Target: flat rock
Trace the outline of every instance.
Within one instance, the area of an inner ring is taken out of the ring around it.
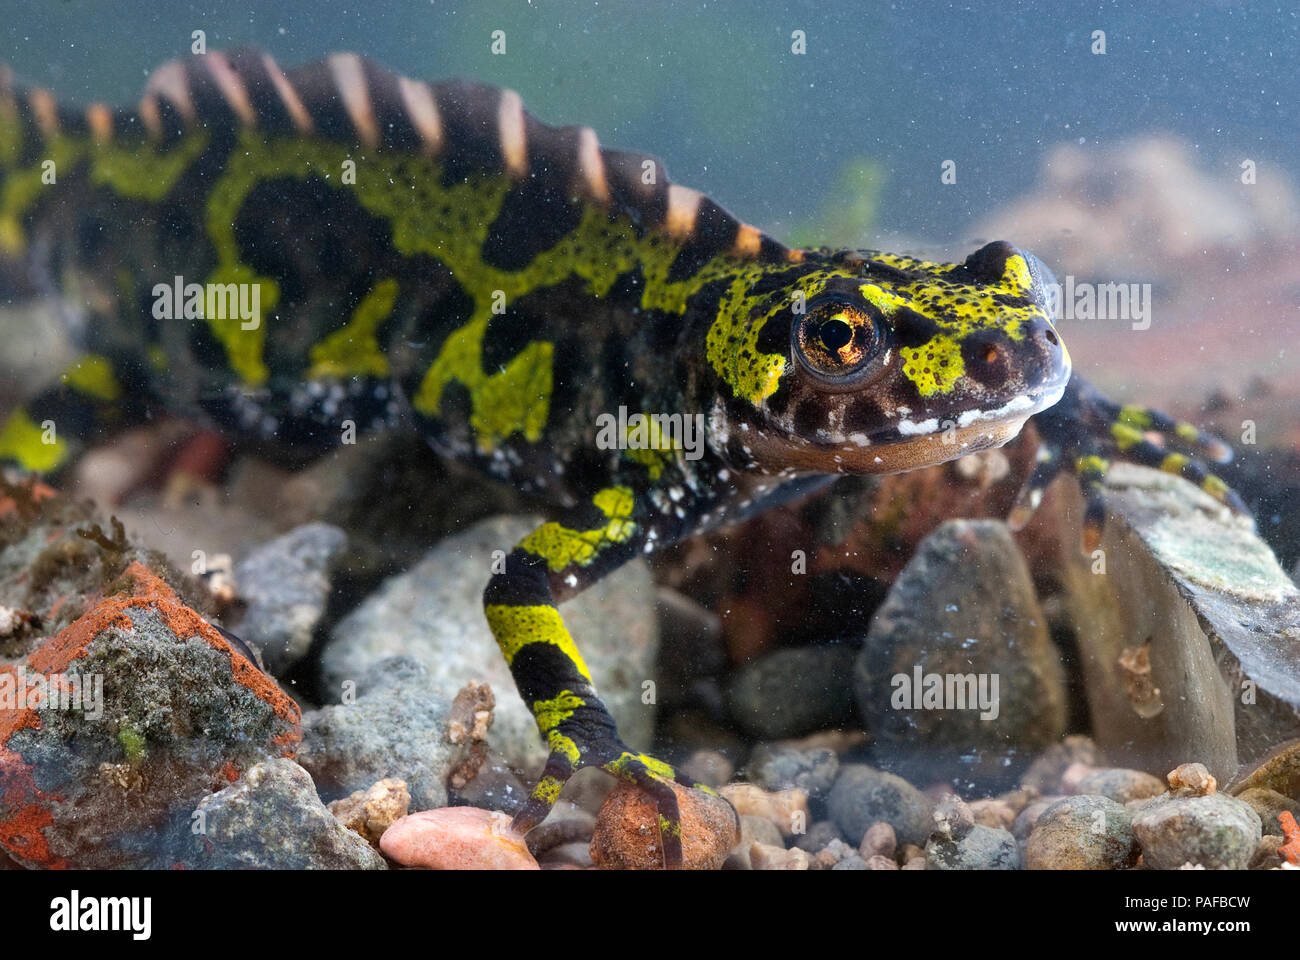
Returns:
[[[1251,519],[1235,515],[1189,483],[1168,473],[1116,463],[1107,477],[1108,514],[1099,555],[1083,556],[1078,549],[1078,492],[1064,484],[1054,491],[1070,501],[1063,511],[1074,525],[1061,534],[1060,547],[1066,621],[1077,634],[1094,736],[1109,762],[1146,770],[1169,770],[1190,758],[1203,763],[1220,782],[1228,782],[1241,763],[1254,763],[1283,741],[1300,736],[1300,592],[1256,533]]]

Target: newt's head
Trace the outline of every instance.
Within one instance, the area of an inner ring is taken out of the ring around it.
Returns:
[[[1069,357],[1050,321],[1048,297],[1052,276],[1037,259],[1002,241],[984,246],[960,264],[939,264],[876,252],[807,253],[804,262],[767,273],[745,291],[725,299],[708,335],[708,359],[725,385],[711,421],[713,445],[730,460],[770,471],[885,473],[931,465],[1002,444],[1016,435],[1026,419],[1058,401],[1072,371]]]

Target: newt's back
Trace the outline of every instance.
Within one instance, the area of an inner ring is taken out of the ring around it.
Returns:
[[[311,454],[331,446],[345,427],[364,430],[412,418],[443,452],[476,460],[501,476],[569,498],[608,470],[620,454],[595,448],[593,424],[602,411],[690,409],[706,372],[678,365],[686,340],[697,340],[699,357],[726,278],[738,263],[789,265],[789,252],[693,191],[670,185],[657,160],[601,149],[588,128],[549,128],[528,115],[513,92],[462,82],[427,86],[345,53],[285,74],[266,53],[246,50],[170,62],[152,75],[138,111],[64,108],[44,91],[0,90],[0,258],[37,293],[53,293],[73,303],[88,356],[63,380],[88,400],[112,398],[117,419],[150,404],[204,418],[290,454]],[[2,452],[24,459],[24,438],[10,430]],[[28,449],[27,459],[48,470],[55,451]]]

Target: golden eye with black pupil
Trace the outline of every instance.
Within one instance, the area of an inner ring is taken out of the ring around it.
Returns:
[[[884,325],[875,318],[866,306],[846,298],[831,296],[810,301],[804,314],[795,316],[792,326],[792,351],[802,368],[822,386],[833,389],[857,386],[879,370],[879,364],[874,362],[885,353]]]

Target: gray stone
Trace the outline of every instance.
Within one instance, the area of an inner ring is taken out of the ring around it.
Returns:
[[[306,655],[312,642],[315,630],[325,610],[331,591],[330,565],[348,542],[344,531],[326,523],[311,523],[299,527],[256,548],[234,568],[240,596],[247,604],[244,616],[235,631],[246,641],[259,647],[268,670],[278,675]]]
[[[1016,840],[1008,831],[977,824],[959,838],[933,837],[926,845],[927,868],[933,870],[1014,870],[1020,868],[1020,856]]]
[[[840,767],[837,754],[829,748],[801,748],[779,744],[761,744],[753,751],[746,768],[748,780],[768,790],[776,791],[794,788],[804,789],[811,797],[822,797],[833,783]]]
[[[376,660],[407,653],[427,666],[431,688],[448,700],[470,679],[489,683],[496,694],[496,717],[487,743],[509,763],[536,773],[547,755],[529,710],[516,694],[513,679],[484,618],[482,594],[491,574],[494,550],[507,553],[542,521],[536,518],[503,516],[482,521],[465,531],[442,541],[410,570],[393,577],[334,627],[321,659],[326,685],[339,690],[343,681],[358,679]],[[654,707],[642,703],[642,682],[653,677],[657,640],[653,586],[645,563],[638,558],[562,605],[561,613],[627,743],[634,749],[649,749],[652,740]]]
[[[852,716],[852,699],[848,680],[854,653],[847,646],[827,645],[776,650],[747,663],[733,674],[725,688],[729,714],[750,735],[763,739],[794,737],[827,727],[842,725]]]
[[[1141,845],[1144,864],[1153,869],[1177,869],[1188,863],[1208,869],[1246,869],[1262,836],[1260,817],[1250,805],[1239,799],[1220,793],[1207,796],[1186,798],[1165,796],[1149,800],[1133,811],[1133,831]]]
[[[1066,723],[1066,696],[1059,653],[1048,637],[1046,619],[1038,603],[1027,566],[1003,522],[958,520],[944,523],[921,543],[876,613],[853,672],[857,702],[866,727],[876,740],[883,765],[918,783],[960,778],[970,789],[1009,785],[1036,753],[1061,738]],[[921,699],[930,677],[939,677],[941,695],[953,677],[951,694],[934,706]],[[978,706],[975,680],[984,683],[983,693],[996,695],[995,709]]]
[[[374,663],[358,681],[353,702],[325,707],[303,715],[303,740],[297,759],[314,776],[325,801],[333,801],[390,776],[404,780],[410,793],[412,813],[448,805],[446,779],[458,752],[447,740],[446,732],[450,704],[432,685],[424,665],[409,657],[394,657]]]
[[[200,867],[214,869],[386,869],[386,861],[363,837],[351,831],[329,812],[317,795],[310,776],[301,766],[287,759],[276,759],[253,766],[243,778],[220,792],[205,797],[196,808],[204,831],[196,839],[206,852],[194,858]]]
[[[923,846],[932,830],[931,804],[921,792],[898,776],[863,765],[842,766],[827,802],[828,812],[848,842],[855,846],[860,844],[868,828],[878,822],[887,822],[893,827],[899,843]]]
[[[1037,815],[1025,849],[1025,867],[1032,870],[1066,869],[1073,870],[1106,870],[1127,869],[1135,863],[1138,851],[1129,810],[1114,800],[1100,795],[1079,795],[1058,800]]]

